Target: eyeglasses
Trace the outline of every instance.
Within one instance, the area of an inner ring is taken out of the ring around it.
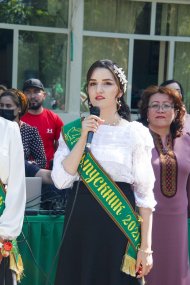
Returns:
[[[160,111],[160,108],[163,112],[167,112],[174,108],[174,105],[169,103],[164,103],[160,105],[161,104],[155,103],[153,103],[149,105],[148,108],[152,109],[154,111]]]

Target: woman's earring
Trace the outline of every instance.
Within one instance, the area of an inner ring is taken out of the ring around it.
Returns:
[[[121,102],[120,97],[117,97],[116,100],[117,105],[117,109],[118,111],[121,107]]]
[[[147,118],[147,122],[149,122],[148,116]]]
[[[88,101],[88,105],[89,109],[93,106],[92,105],[90,101]]]

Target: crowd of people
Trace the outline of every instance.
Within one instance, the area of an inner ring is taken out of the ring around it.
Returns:
[[[190,135],[189,118],[184,103],[184,90],[177,80],[167,80],[159,86],[150,86],[144,90],[139,105],[140,117],[138,121],[131,121],[129,108],[125,102],[127,79],[123,70],[118,64],[108,59],[95,61],[87,71],[85,90],[90,113],[84,118],[80,118],[64,126],[62,120],[53,112],[44,108],[43,103],[46,97],[45,88],[40,80],[32,78],[24,81],[23,90],[9,89],[0,85],[0,132],[1,136],[0,161],[0,284],[16,285],[23,273],[22,261],[15,241],[21,231],[25,207],[25,176],[41,176],[45,184],[51,185],[50,192],[59,191],[65,195],[65,189],[68,189],[62,243],[60,249],[55,281],[55,285],[141,285],[145,283],[149,285],[190,285],[190,272],[188,250],[188,228],[187,219],[190,212]]]

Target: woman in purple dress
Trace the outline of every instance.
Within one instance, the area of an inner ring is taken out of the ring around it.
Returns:
[[[188,255],[188,233],[187,220],[188,198],[190,191],[190,134],[183,132],[183,125],[185,110],[182,100],[177,91],[164,87],[151,86],[143,92],[141,107],[141,119],[144,124],[148,126],[153,138],[155,146],[152,152],[152,162],[156,179],[155,183],[154,192],[157,203],[153,218],[153,229],[152,246],[154,253],[154,265],[152,270],[146,279],[148,285],[190,285],[190,271]]]

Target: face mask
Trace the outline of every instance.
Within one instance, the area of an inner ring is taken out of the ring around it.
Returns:
[[[0,109],[0,117],[2,117],[8,120],[13,121],[15,120],[16,116],[14,114],[14,110],[10,109]]]

